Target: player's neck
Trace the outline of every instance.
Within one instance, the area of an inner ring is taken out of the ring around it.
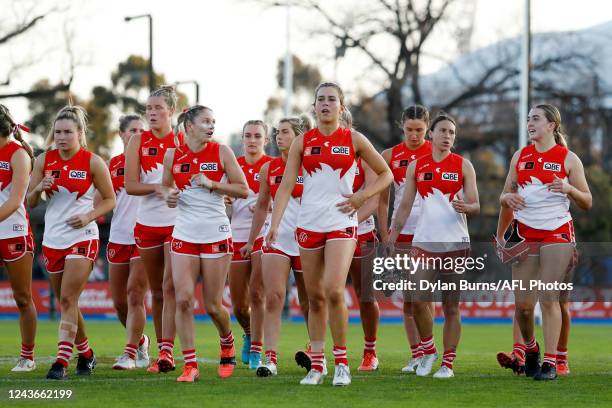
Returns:
[[[152,128],[151,131],[154,136],[159,139],[165,138],[164,137],[170,133],[171,129],[171,128],[169,125],[161,128]]]
[[[556,145],[556,141],[552,138],[546,138],[543,140],[538,140],[534,142],[534,146],[536,150],[540,153],[546,152],[552,148]]]
[[[288,159],[288,153],[290,152],[286,151],[282,151],[281,153],[281,157],[284,163],[286,163]]]
[[[433,148],[435,149],[432,149],[432,155],[434,162],[438,163],[442,161],[448,157],[451,153],[450,150],[442,150],[437,148]]]
[[[187,138],[186,144],[189,149],[194,153],[198,153],[204,149],[208,141],[204,140],[193,140],[193,138]]]
[[[335,122],[323,123],[321,122],[318,127],[321,134],[325,136],[328,136],[333,134],[339,127],[339,124],[336,120]]]
[[[72,158],[80,151],[81,147],[80,144],[78,147],[68,150],[58,150],[59,155],[62,160],[67,161],[65,160],[69,160]]]
[[[252,165],[256,163],[264,156],[264,152],[259,152],[255,154],[246,153],[245,156],[245,161],[250,165]]]
[[[7,137],[0,137],[0,149],[6,146],[9,142],[9,138]]]

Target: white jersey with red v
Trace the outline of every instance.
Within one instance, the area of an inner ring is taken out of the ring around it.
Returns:
[[[257,200],[260,186],[259,174],[262,166],[274,158],[263,154],[263,156],[253,164],[249,164],[246,160],[245,156],[238,157],[238,163],[246,178],[249,189],[248,197],[244,199],[235,199],[232,204],[232,215],[231,224],[234,242],[247,242],[250,232],[253,214],[252,210]],[[261,232],[257,235],[261,237]]]
[[[232,236],[229,220],[226,214],[223,195],[197,185],[193,177],[202,174],[213,181],[223,183],[226,179],[220,156],[220,144],[211,141],[206,143],[205,147],[200,152],[192,152],[186,145],[176,148],[172,165],[172,175],[179,191],[178,212],[173,233],[173,237],[179,240],[194,243],[208,243],[222,241]]]
[[[525,202],[525,208],[514,212],[515,219],[531,228],[543,230],[554,230],[572,219],[569,209],[570,203],[566,194],[549,191],[547,184],[552,183],[556,177],[566,179],[568,175],[564,165],[569,150],[561,145],[557,145],[545,152],[538,152],[533,144],[522,148],[516,167],[518,186],[518,192],[523,198]]]
[[[365,190],[365,174],[361,158],[358,158],[354,181],[353,184],[353,191],[354,193]],[[375,229],[375,225],[374,216],[370,215],[367,219],[363,220],[358,226],[358,235],[362,235],[370,232]]]
[[[116,195],[116,205],[113,211],[113,215],[110,228],[109,241],[114,243],[126,245],[135,245],[134,230],[138,208],[140,201],[140,197],[136,196],[128,195],[125,189],[125,155],[121,154],[112,158],[109,162],[109,168],[111,176],[112,185]]]
[[[11,164],[11,160],[15,152],[23,148],[21,145],[13,141],[9,141],[0,151],[0,205],[4,204],[10,197],[13,186],[12,187],[13,170]],[[10,215],[0,223],[0,239],[14,238],[15,237],[26,236],[30,233],[30,229],[24,202],[22,200],[22,204]]]
[[[431,155],[431,141],[425,140],[423,144],[418,148],[414,150],[409,149],[405,142],[395,145],[391,151],[391,156],[390,165],[394,178],[394,199],[392,220],[394,219],[404,193],[407,169],[411,162],[423,156]],[[421,209],[421,197],[417,194],[414,201],[410,215],[400,233],[408,235],[414,235]]]
[[[302,165],[304,170],[304,187],[298,223],[298,227],[312,232],[329,232],[357,226],[357,216],[353,214],[342,213],[337,206],[353,193],[353,185],[357,166],[351,129],[339,128],[330,135],[323,135],[317,127],[304,134],[303,139]]]
[[[139,153],[140,163],[140,179],[142,183],[149,184],[161,184],[163,173],[163,161],[166,151],[170,148],[176,148],[175,134],[171,131],[162,138],[157,138],[149,129],[141,134]],[[169,226],[173,225],[176,217],[176,209],[168,208],[164,200],[153,193],[141,197],[137,218],[137,222],[142,225],[158,227],[159,226]],[[180,145],[182,144],[183,136],[181,132],[177,137]]]
[[[463,199],[463,175],[462,170],[463,158],[457,154],[451,153],[443,161],[435,162],[431,154],[417,159],[415,170],[415,177],[417,192],[422,201],[420,214],[412,243],[469,243],[469,236],[465,214],[456,212],[451,203],[455,198]]]
[[[93,210],[93,201],[95,193],[95,188],[90,168],[92,153],[82,147],[73,157],[64,161],[56,149],[48,151],[45,156],[43,172],[45,177],[53,176],[53,184],[50,190],[46,191],[49,198],[45,218],[43,245],[55,249],[66,249],[79,242],[98,239],[98,227],[94,220],[82,228],[74,229],[65,222],[72,216],[86,214]]]
[[[303,192],[303,174],[301,168],[282,219],[279,225],[277,239],[273,247],[285,253],[290,256],[299,256],[299,248],[295,238],[295,234],[299,213],[301,199]],[[286,164],[280,156],[269,162],[268,173],[268,183],[271,197],[274,201],[277,192],[282,180]],[[267,235],[267,228],[265,233]]]

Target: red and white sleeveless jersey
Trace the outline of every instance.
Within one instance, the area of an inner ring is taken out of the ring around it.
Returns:
[[[394,178],[394,202],[392,219],[394,219],[404,193],[407,169],[411,162],[423,156],[431,154],[431,141],[425,140],[423,145],[414,150],[409,149],[405,142],[398,144],[392,148],[390,165]],[[414,201],[410,215],[400,233],[403,234],[414,235],[417,224],[421,211],[421,197],[417,194]]]
[[[79,242],[95,239],[99,239],[98,227],[94,220],[80,229],[71,228],[66,222],[71,216],[89,213],[93,210],[93,201],[95,193],[95,188],[90,169],[92,153],[82,147],[73,157],[67,160],[62,159],[57,149],[48,151],[45,156],[43,172],[45,177],[50,176],[54,178],[52,189],[46,191],[49,198],[45,218],[43,245],[55,249],[66,249]]]
[[[328,232],[357,226],[357,216],[343,213],[338,209],[337,204],[347,200],[346,196],[351,194],[356,171],[356,162],[351,129],[339,128],[332,134],[328,136],[323,135],[317,127],[304,134],[303,139],[302,165],[304,170],[304,187],[298,223],[298,227],[312,232]]]
[[[520,222],[532,228],[543,230],[554,230],[572,219],[569,209],[571,205],[566,194],[552,192],[548,190],[547,184],[553,182],[555,175],[562,179],[566,179],[568,175],[564,163],[569,150],[561,145],[557,145],[545,152],[538,152],[533,144],[522,148],[516,167],[518,185],[518,193],[525,199],[525,208],[514,212],[514,218]]]
[[[230,238],[232,234],[229,220],[226,214],[223,195],[199,186],[191,182],[193,176],[202,173],[212,181],[224,182],[226,178],[224,169],[221,162],[220,153],[220,144],[209,140],[200,152],[192,152],[186,145],[176,148],[172,166],[172,174],[179,192],[178,213],[173,233],[174,238],[192,243],[205,243],[216,242]]]
[[[295,236],[303,187],[303,177],[301,169],[279,226],[277,239],[273,247],[285,253],[290,256],[299,256],[299,248]],[[285,169],[286,164],[280,156],[270,161],[268,172],[268,183],[271,197],[274,200],[281,183]],[[266,235],[268,229],[266,227]]]
[[[121,154],[112,158],[109,163],[109,168],[112,182],[116,197],[116,203],[111,222],[109,237],[109,241],[117,244],[130,245],[135,244],[134,233],[134,229],[136,221],[136,217],[140,200],[139,196],[128,195],[125,189],[125,155]]]
[[[355,193],[361,191],[365,189],[365,173],[362,164],[361,158],[358,158],[354,181],[353,184],[353,192]],[[358,235],[369,233],[375,229],[375,225],[374,216],[370,214],[370,217],[359,223],[358,228]]]
[[[412,243],[469,243],[469,236],[465,214],[457,213],[451,205],[452,200],[463,195],[463,177],[462,170],[463,158],[456,154],[452,153],[440,162],[435,162],[431,154],[417,159],[415,171],[415,178],[418,195],[422,198],[421,211]],[[440,247],[432,244],[431,246],[415,245],[438,253]],[[453,246],[443,250],[461,249]]]
[[[174,134],[172,131],[160,139],[154,136],[150,129],[141,133],[141,141],[139,150],[140,164],[141,168],[140,177],[141,182],[147,184],[161,184],[163,173],[163,160],[167,149],[176,147]],[[172,209],[167,206],[164,200],[152,193],[141,197],[136,221],[140,224],[148,226],[170,226],[174,224],[177,212],[176,208]],[[182,134],[180,134],[178,139],[182,139]]]
[[[13,141],[9,141],[0,151],[0,205],[4,204],[9,199],[12,189],[12,184],[13,170],[11,164],[11,160],[13,155],[17,150],[22,149],[21,145]],[[29,224],[24,203],[25,195],[20,200],[21,204],[18,209],[2,222],[0,222],[0,239],[5,239],[29,235]]]
[[[259,181],[259,173],[262,166],[274,158],[264,154],[256,163],[252,164],[247,163],[245,156],[239,156],[238,162],[246,178],[249,189],[248,197],[244,199],[238,198],[234,199],[232,206],[232,214],[231,225],[234,242],[247,242],[249,235],[252,223],[253,212],[251,210],[254,206],[257,200],[260,186]],[[262,236],[263,229],[257,236]],[[270,224],[268,219],[265,224]]]

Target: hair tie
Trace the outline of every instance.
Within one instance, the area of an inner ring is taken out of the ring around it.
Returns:
[[[27,133],[30,133],[31,129],[26,126],[22,124],[16,124],[15,126],[21,130]]]

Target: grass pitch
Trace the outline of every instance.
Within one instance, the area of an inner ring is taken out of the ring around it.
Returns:
[[[376,373],[357,373],[363,345],[360,325],[350,324],[348,348],[354,383],[346,388],[332,387],[333,363],[330,346],[327,355],[330,373],[322,386],[308,387],[297,384],[306,372],[294,364],[293,355],[307,340],[303,323],[284,323],[279,349],[279,376],[272,378],[257,378],[254,372],[239,364],[232,378],[225,380],[217,378],[218,338],[211,322],[197,322],[197,349],[200,362],[200,381],[194,384],[175,383],[183,362],[177,360],[177,371],[168,374],[152,375],[143,370],[121,372],[110,369],[115,358],[121,353],[125,342],[124,331],[118,322],[92,321],[87,323],[88,336],[98,358],[98,366],[92,378],[77,378],[74,374],[75,362],[71,363],[68,381],[52,382],[44,378],[56,352],[57,322],[39,321],[35,353],[38,367],[34,372],[21,374],[11,373],[20,345],[19,330],[17,321],[0,321],[0,405],[38,406],[127,407],[229,407],[286,406],[297,407],[414,406],[436,407],[467,406],[533,406],[537,407],[612,406],[612,327],[602,325],[575,325],[572,330],[569,352],[571,375],[552,382],[543,383],[516,376],[498,366],[495,357],[497,351],[511,349],[511,325],[465,325],[455,364],[455,379],[437,380],[402,374],[400,370],[407,361],[409,350],[401,325],[380,325],[377,346],[381,367]],[[10,389],[46,390],[51,389],[71,389],[74,395],[68,400],[9,400]],[[240,328],[234,324],[238,353],[242,344]],[[441,349],[441,325],[436,325],[435,335],[437,346]],[[146,332],[152,337],[152,325],[148,322]],[[178,344],[174,354],[181,355]]]

